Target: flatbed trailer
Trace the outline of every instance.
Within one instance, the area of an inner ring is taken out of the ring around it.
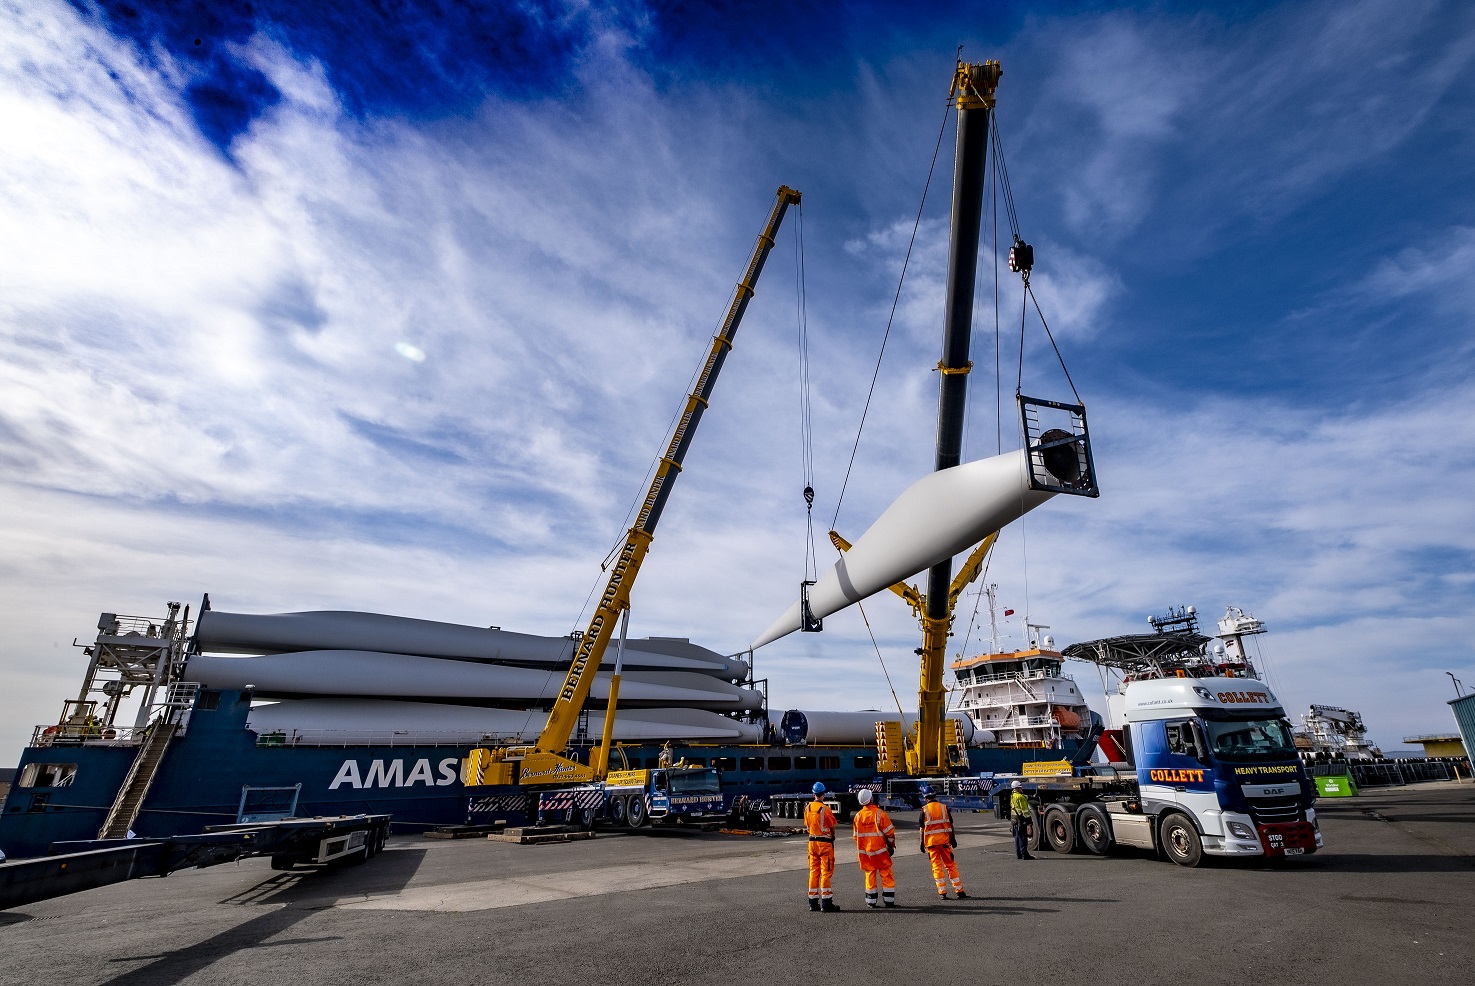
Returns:
[[[51,855],[0,863],[0,911],[137,878],[166,876],[179,869],[207,867],[251,857],[269,856],[273,869],[289,869],[298,864],[323,865],[367,860],[383,849],[392,816],[386,814],[286,819],[262,823],[215,826],[200,834],[151,839],[94,840],[53,843]]]

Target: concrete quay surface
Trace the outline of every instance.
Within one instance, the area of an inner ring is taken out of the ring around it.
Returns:
[[[829,981],[840,982],[1179,984],[1469,983],[1475,956],[1475,784],[1438,783],[1383,791],[1317,805],[1328,847],[1316,855],[1275,868],[1239,862],[1186,870],[1137,852],[1102,858],[1044,852],[1032,863],[1015,860],[1007,828],[990,815],[960,814],[958,861],[971,898],[939,901],[916,843],[915,817],[899,817],[898,909],[873,911],[862,906],[861,881],[848,840],[839,840],[836,888],[842,914],[815,914],[805,906],[805,845],[803,840],[663,832],[540,846],[398,837],[369,864],[328,871],[273,872],[264,859],[127,883],[0,913],[0,983],[7,984],[374,984],[707,984]]]

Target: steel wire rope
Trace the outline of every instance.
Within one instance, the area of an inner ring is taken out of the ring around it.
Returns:
[[[941,144],[952,109],[952,101],[950,97],[946,105],[917,213],[888,319],[857,431],[832,519],[831,528],[836,528],[840,511],[857,454],[859,444],[867,418],[893,322],[923,213]]]
[[[869,635],[893,698],[903,722],[905,721],[905,715],[891,679],[874,632],[864,610],[863,603],[858,601],[856,605]]]
[[[796,287],[796,309],[799,354],[800,396],[801,464],[804,486],[803,494],[806,506],[806,533],[804,575],[806,582],[817,576],[817,556],[814,542],[813,523],[814,483],[812,409],[809,370],[809,342],[807,330],[807,287],[803,235],[803,201],[798,205],[795,237]]]

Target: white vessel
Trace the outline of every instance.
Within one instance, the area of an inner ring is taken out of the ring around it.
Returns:
[[[1382,757],[1382,751],[1367,739],[1365,727],[1360,713],[1342,708],[1312,703],[1307,713],[1301,716],[1301,728],[1296,734],[1298,748],[1304,744],[1316,753],[1335,759],[1377,759]]]
[[[1073,678],[1063,672],[1063,655],[1054,649],[1054,639],[1043,634],[1046,625],[1029,625],[1030,643],[1026,649],[1005,652],[999,649],[995,604],[996,584],[983,587],[989,603],[991,635],[990,652],[956,660],[950,665],[958,684],[952,709],[969,715],[976,729],[974,744],[987,746],[1062,749],[1066,739],[1078,739],[1090,728],[1091,712]]]

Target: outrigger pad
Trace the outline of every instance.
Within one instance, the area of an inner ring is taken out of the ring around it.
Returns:
[[[1027,397],[1021,394],[1017,397],[1028,453],[1030,489],[1080,496],[1099,497],[1099,490],[1094,467],[1084,406]]]

